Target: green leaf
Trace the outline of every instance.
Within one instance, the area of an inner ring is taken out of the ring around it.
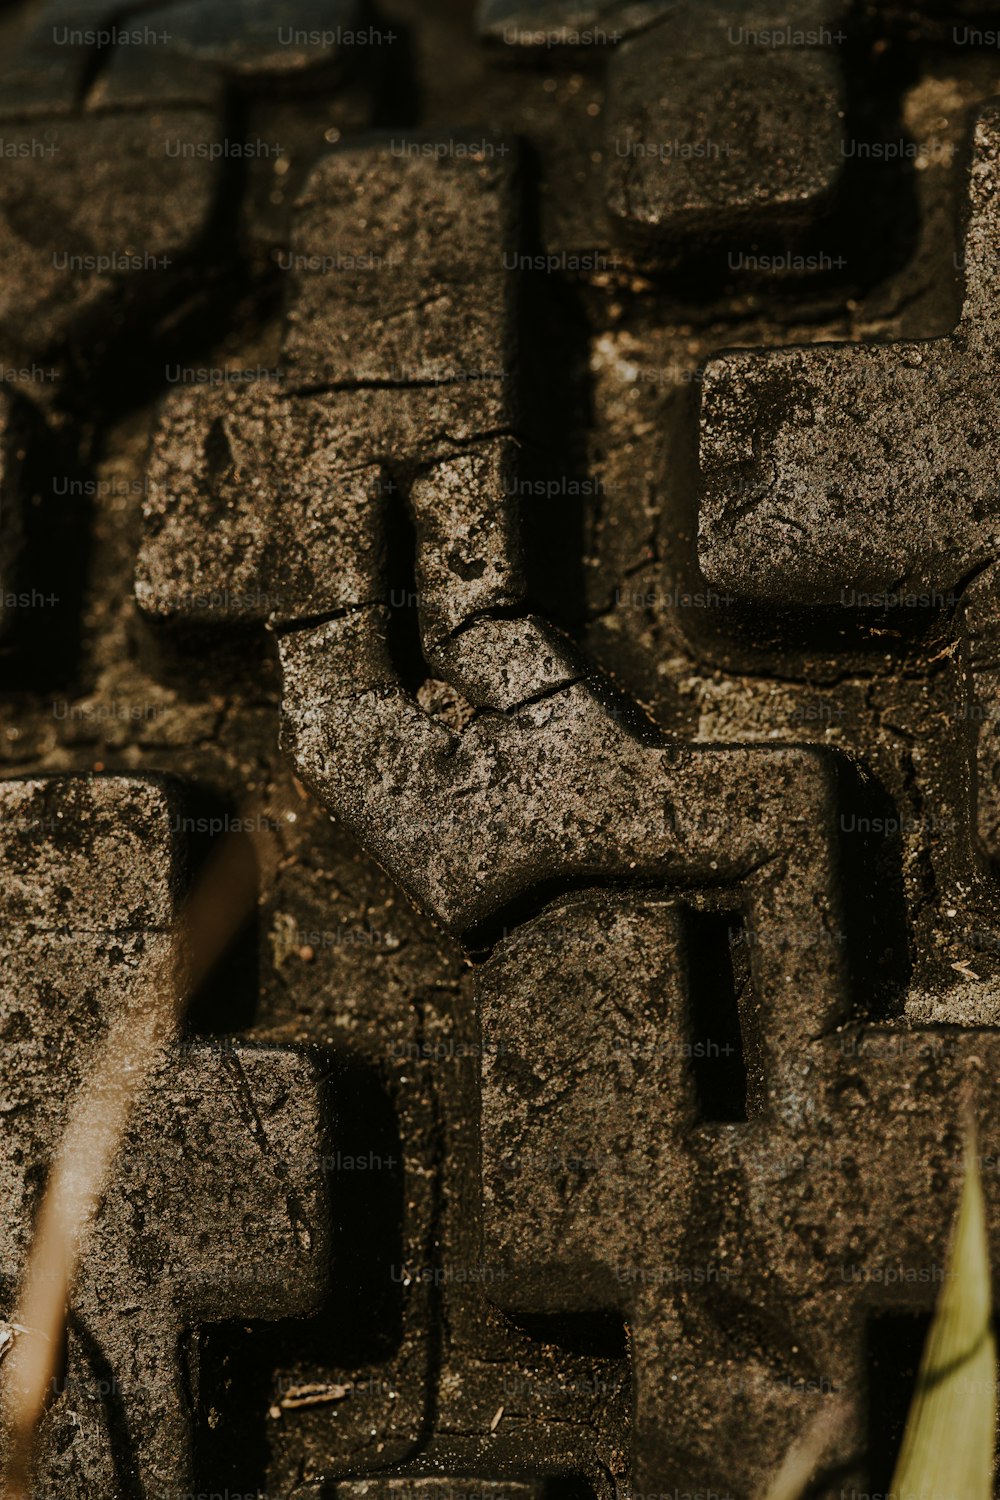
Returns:
[[[970,1124],[966,1134],[964,1178],[958,1215],[942,1288],[924,1350],[914,1396],[890,1493],[894,1500],[992,1500],[994,1471],[997,1367],[993,1332],[989,1255],[982,1186],[977,1162],[975,1130]]]

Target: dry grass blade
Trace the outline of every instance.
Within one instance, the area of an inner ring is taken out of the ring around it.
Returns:
[[[55,1373],[55,1362],[60,1345],[66,1307],[81,1248],[99,1202],[102,1187],[125,1130],[133,1105],[169,1038],[173,1004],[165,1016],[149,992],[150,1014],[128,1018],[110,1033],[100,1065],[71,1112],[64,1144],[52,1168],[36,1228],[35,1246],[22,1282],[19,1318],[27,1330],[14,1344],[7,1364],[5,1392],[10,1449],[5,1493],[9,1500],[22,1500],[27,1495],[31,1440]],[[167,996],[177,993],[166,982],[159,994]]]
[[[984,1199],[977,1161],[975,1129],[970,1122],[966,1132],[965,1169],[961,1199],[945,1279],[920,1366],[917,1385],[891,1490],[897,1500],[988,1500],[994,1489],[997,1356],[992,1325],[992,1300]]]
[[[53,1382],[70,1293],[101,1194],[136,1103],[176,1033],[185,1004],[252,909],[258,895],[258,865],[247,839],[232,836],[223,841],[195,886],[166,955],[132,999],[127,1012],[110,1030],[94,1071],[73,1102],[61,1144],[53,1161],[21,1287],[16,1326],[18,1337],[4,1342],[3,1428],[9,1445],[2,1492],[6,1500],[28,1500],[33,1436]],[[261,867],[273,874],[274,851],[256,844]]]
[[[845,1425],[848,1412],[845,1402],[837,1400],[824,1405],[800,1439],[790,1447],[778,1470],[764,1493],[763,1500],[800,1500],[833,1448]]]

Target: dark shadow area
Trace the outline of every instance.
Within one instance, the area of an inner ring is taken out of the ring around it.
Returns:
[[[517,506],[524,546],[527,593],[530,607],[568,631],[586,623],[586,597],[583,561],[585,516],[596,498],[585,434],[593,419],[589,324],[582,291],[570,278],[531,269],[529,260],[526,269],[511,268],[507,274],[518,278],[518,404],[525,443],[516,474]],[[537,213],[540,166],[532,149],[523,143],[519,160],[524,177],[521,198],[521,229],[515,253],[520,257],[540,256],[544,249]],[[558,369],[553,361],[553,351],[558,349]]]
[[[684,919],[688,973],[688,1019],[691,1066],[700,1117],[704,1122],[740,1122],[748,1119],[748,1084],[742,1016],[753,1012],[750,950],[745,922],[739,912],[685,910]]]
[[[209,260],[207,252],[186,262],[154,301],[146,293],[140,306],[126,307],[113,319],[103,307],[98,326],[76,330],[72,348],[62,354],[68,370],[67,389],[72,391],[80,418],[109,426],[182,385],[197,383],[190,371],[198,369],[210,354],[218,366],[218,349],[233,326],[255,324],[279,307],[277,275],[253,281],[247,268],[233,256]]]
[[[51,1385],[45,1400],[43,1411],[48,1411],[59,1396],[65,1392],[70,1375],[70,1330],[76,1326],[70,1321],[71,1315],[60,1331],[58,1349],[54,1365]]]
[[[28,401],[21,400],[24,458],[12,497],[23,519],[23,539],[13,578],[0,582],[30,599],[26,608],[13,610],[12,628],[0,645],[0,676],[12,692],[76,694],[87,689],[83,677],[85,595],[91,586],[97,469],[105,432],[170,389],[179,388],[209,355],[218,363],[217,345],[234,326],[258,328],[278,307],[277,279],[254,280],[235,258],[231,224],[222,240],[222,224],[233,214],[238,184],[224,184],[199,250],[167,276],[143,283],[141,307],[133,294],[115,292],[113,315],[103,302],[74,325],[64,345],[34,354],[28,364],[64,376],[45,422]],[[182,626],[174,632],[174,653],[160,628],[138,621],[135,638],[137,653],[157,654],[143,632],[156,629],[164,677],[188,696],[196,696],[200,672],[216,693],[226,677],[228,661],[238,666],[241,681],[257,680],[265,656],[259,644],[249,657],[244,636],[230,649],[212,633]],[[160,289],[151,301],[150,285]]]
[[[832,657],[857,661],[857,670],[871,673],[890,650],[901,658],[917,656],[954,638],[954,630],[948,630],[961,594],[958,587],[941,595],[946,602],[939,608],[932,604],[875,609],[856,607],[851,601],[858,594],[848,583],[843,606],[831,605],[773,610],[730,595],[725,609],[698,611],[700,631],[692,649],[703,654],[707,645],[714,659],[723,660],[729,647],[743,647],[753,653],[757,670],[785,677],[813,676],[811,661]],[[706,591],[707,587],[696,561],[683,588]],[[823,661],[821,669],[830,675],[829,665]]]
[[[79,676],[82,639],[81,617],[92,549],[90,536],[95,484],[91,470],[81,461],[76,433],[57,422],[47,424],[26,399],[12,395],[11,444],[25,453],[21,464],[13,463],[5,477],[3,505],[13,507],[19,513],[21,540],[11,576],[0,579],[0,586],[17,596],[17,606],[11,612],[11,628],[0,644],[0,674],[5,690],[35,694],[72,690]]]
[[[545,1483],[546,1500],[593,1500],[594,1491],[591,1486],[582,1476],[574,1474],[563,1474],[549,1477]]]
[[[590,1358],[620,1361],[627,1359],[627,1333],[625,1323],[617,1314],[610,1312],[579,1312],[569,1313],[510,1317],[512,1322],[537,1341],[555,1346],[569,1353]]]
[[[366,20],[366,24],[392,31],[395,39],[390,43],[384,42],[377,49],[381,66],[374,95],[372,128],[376,130],[411,126],[422,118],[423,107],[418,56],[412,29],[394,17],[391,21],[375,11]]]
[[[866,1361],[868,1388],[868,1479],[871,1492],[888,1495],[914,1392],[919,1365],[930,1322],[930,1314],[899,1314],[874,1316],[868,1322],[866,1340]]]
[[[856,1493],[864,1487],[862,1459],[857,1455],[853,1455],[838,1463],[831,1464],[819,1470],[808,1483],[802,1492],[800,1500],[825,1500],[839,1489],[845,1500],[855,1500],[855,1496],[847,1495],[848,1481],[852,1481],[852,1487]]]
[[[218,1037],[246,1031],[255,1021],[259,993],[258,958],[260,937],[258,909],[255,905],[230,943],[192,995],[186,1008],[185,1031],[190,1036]],[[247,817],[234,802],[192,782],[184,782],[176,832],[184,839],[190,865],[192,887],[210,870],[212,855],[223,838],[236,846],[239,861],[247,867],[256,886],[258,863],[251,830],[245,826]]]
[[[912,949],[903,878],[899,809],[873,775],[838,758],[836,763],[840,874],[837,886],[841,894],[851,990],[856,1012],[867,1019],[888,1021],[901,1015],[912,968]],[[925,849],[920,857],[925,881],[933,882],[933,866]]]
[[[705,1337],[706,1327],[713,1331],[713,1346],[719,1350],[719,1357],[726,1357],[738,1362],[750,1351],[768,1365],[774,1379],[796,1385],[801,1383],[818,1391],[833,1390],[834,1382],[819,1369],[797,1341],[794,1329],[787,1320],[738,1291],[720,1277],[712,1280],[704,1295],[703,1314],[684,1312],[681,1318],[691,1337]],[[706,1239],[701,1226],[691,1229],[685,1252],[693,1264],[710,1265],[715,1257],[706,1253],[713,1242]],[[707,1326],[701,1319],[707,1315]]]
[[[200,624],[176,621],[154,621],[136,614],[131,633],[131,644],[140,669],[177,694],[182,702],[194,704],[236,693],[251,703],[272,702],[277,709],[279,678],[275,641],[260,622],[237,624],[213,621]]]

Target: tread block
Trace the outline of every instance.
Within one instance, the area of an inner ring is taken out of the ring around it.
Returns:
[[[783,236],[805,230],[831,212],[843,171],[844,84],[841,63],[850,7],[841,0],[799,0],[777,5],[689,0],[637,0],[606,4],[555,0],[536,8],[519,0],[484,0],[479,9],[480,36],[511,53],[547,60],[560,51],[581,62],[606,58],[605,136],[586,153],[588,162],[605,161],[603,201],[594,200],[587,231],[580,222],[574,233],[600,237],[601,219],[636,253],[674,259],[688,248],[756,234]],[[572,159],[576,180],[585,184],[591,174],[583,157]],[[545,154],[564,150],[556,137]]]
[[[806,346],[756,354],[736,351],[709,362],[702,385],[699,561],[708,581],[761,604],[818,606],[840,604],[845,588],[872,595],[948,589],[1000,548],[1000,511],[994,479],[997,396],[987,373],[1000,332],[1000,287],[993,250],[1000,227],[996,186],[1000,164],[1000,113],[986,110],[976,126],[965,239],[966,288],[961,321],[952,336],[923,342]]]
[[[233,185],[245,166],[249,182],[243,232],[271,244],[275,224],[265,225],[275,187],[274,166],[300,174],[322,146],[286,116],[276,138],[253,133],[254,111],[246,112],[247,138],[221,139],[220,134],[234,119],[227,105],[227,89],[238,88],[255,103],[292,85],[316,95],[354,73],[371,80],[397,34],[374,23],[364,0],[338,0],[334,6],[315,0],[235,0],[230,5],[170,4],[124,16],[103,0],[52,0],[42,7],[33,30],[0,69],[0,118],[4,123],[4,171],[0,194],[0,249],[6,269],[0,308],[0,337],[15,349],[42,351],[59,346],[70,333],[84,340],[87,313],[103,312],[99,338],[123,326],[134,303],[155,309],[175,282],[182,264],[200,251],[222,183]],[[358,114],[368,122],[371,82],[360,84],[339,121]]]
[[[192,1486],[192,1422],[181,1350],[189,1331],[200,1322],[304,1314],[316,1308],[325,1288],[328,1236],[325,1180],[319,1163],[326,1111],[321,1069],[304,1050],[191,1041],[168,1051],[135,1112],[73,1296],[74,1325],[86,1329],[89,1353],[66,1387],[85,1392],[99,1370],[109,1371],[128,1436],[117,1445],[149,1500],[162,1500]],[[0,1046],[5,1054],[0,1106],[7,1124],[0,1160],[5,1215],[0,1226],[0,1256],[5,1284],[12,1288],[25,1255],[47,1161],[59,1139],[74,1090],[86,1077],[108,1026],[141,1001],[144,986],[156,981],[169,954],[181,886],[183,855],[173,830],[180,814],[172,793],[153,780],[108,777],[0,783],[0,855],[4,870]],[[53,1409],[38,1483],[50,1493],[99,1493],[107,1432],[70,1416],[68,1394]]]
[[[658,19],[670,8],[671,0],[586,0],[547,0],[535,5],[522,0],[480,0],[477,11],[477,23],[480,36],[487,42],[501,42],[517,51],[529,53],[538,49],[612,46],[631,31]]]
[[[143,102],[206,103],[218,97],[217,79],[266,80],[343,67],[355,52],[381,44],[381,32],[373,25],[366,0],[284,0],[234,0],[230,3],[166,3],[125,15],[108,0],[47,0],[34,27],[0,73],[4,114],[73,113],[84,103],[98,106]],[[141,79],[146,78],[148,93],[138,94]]]
[[[814,911],[830,911],[830,762],[802,751],[670,749],[642,745],[608,713],[606,692],[597,676],[556,676],[549,689],[537,690],[537,669],[525,648],[535,649],[539,633],[513,619],[485,641],[474,638],[467,687],[479,684],[504,711],[482,714],[457,733],[426,714],[397,678],[387,652],[388,611],[378,605],[282,636],[284,742],[302,777],[423,907],[460,935],[542,882],[641,870],[650,878],[737,879],[745,861],[786,854],[791,826],[773,798],[818,798],[808,813],[809,872],[789,858],[789,899],[815,902]],[[705,822],[696,812],[700,790],[711,783],[720,822]],[[506,687],[520,672],[533,689],[526,699],[512,702]],[[831,1004],[839,988],[835,963],[828,976]]]
[[[40,1488],[50,1496],[201,1494],[268,1492],[295,1500],[560,1500],[757,1495],[834,1388],[864,1400],[865,1321],[931,1302],[957,1194],[961,1112],[971,1093],[995,1161],[999,1033],[939,1024],[996,1017],[995,953],[967,979],[966,942],[997,945],[994,884],[966,877],[966,782],[950,748],[928,744],[952,681],[948,664],[890,675],[823,655],[819,685],[788,667],[772,610],[836,611],[843,579],[924,581],[959,600],[979,840],[1000,855],[1000,612],[989,460],[994,445],[995,161],[983,136],[976,147],[964,321],[947,341],[725,355],[702,373],[688,368],[727,326],[764,349],[787,329],[846,325],[840,288],[717,283],[726,237],[758,250],[817,226],[857,252],[862,326],[884,327],[924,298],[951,174],[891,175],[904,211],[886,250],[840,180],[844,54],[887,90],[866,121],[899,104],[907,131],[956,114],[989,74],[986,57],[951,47],[946,78],[926,55],[948,18],[851,6],[859,38],[841,48],[842,4],[664,0],[481,0],[480,29],[500,68],[461,45],[461,6],[405,2],[402,46],[344,40],[343,28],[380,23],[362,0],[155,0],[123,21],[100,0],[43,6],[41,16],[163,30],[155,45],[38,46],[8,94],[9,141],[80,139],[8,189],[8,339],[118,350],[159,382],[159,340],[229,367],[167,380],[155,414],[135,597],[148,617],[209,627],[170,642],[136,639],[127,593],[129,496],[99,490],[73,703],[14,703],[7,765],[172,765],[228,793],[247,782],[293,797],[277,884],[263,919],[261,1037],[315,1036],[336,1047],[340,1122],[326,1141],[326,1084],[306,1051],[187,1039],[158,1070],[110,1186],[68,1337],[73,1385],[51,1407]],[[137,999],[163,952],[187,888],[168,787],[132,779],[0,784],[0,1045],[3,1318],[49,1151],[105,1026]],[[134,473],[145,415],[106,356],[91,386],[74,358],[54,416],[98,405],[93,477]],[[149,220],[186,266],[176,284],[129,270],[48,279],[49,238],[86,254],[145,242]],[[282,146],[282,160],[167,161],[176,179],[126,144],[159,115],[164,132],[211,153],[227,130]],[[691,577],[690,395],[703,384],[703,561],[724,576],[710,605]],[[529,603],[515,496],[531,510],[533,586],[636,694],[634,704]],[[272,679],[211,626],[269,625],[281,660],[282,771]],[[305,1316],[324,1292],[330,1257],[356,1313],[264,1332],[243,1319]],[[889,1010],[940,1022],[931,1032],[857,1020],[873,991]],[[506,137],[469,128],[471,112],[527,141],[527,212]],[[0,577],[18,539],[0,447]],[[372,123],[455,120],[459,134],[365,135]],[[156,724],[100,726],[145,691]],[[229,264],[240,271],[201,328],[192,325]],[[859,778],[834,751],[788,744],[797,733],[847,745]],[[706,1088],[714,1056],[736,1038],[739,1065]],[[865,811],[897,811],[896,831],[861,832]],[[514,399],[530,353],[528,422]],[[141,349],[129,324],[137,307],[154,337]],[[1000,1224],[1000,1184],[989,1174],[988,1220]],[[324,1180],[339,1194],[330,1250]],[[235,358],[276,370],[250,384]],[[724,638],[748,624],[754,648]]]
[[[315,89],[352,71],[359,55],[376,53],[395,38],[389,27],[375,23],[364,0],[336,0],[335,5],[316,0],[291,0],[280,5],[273,0],[237,0],[230,4],[170,3],[141,14],[141,25],[158,38],[157,44],[142,48],[119,47],[92,89],[87,104],[92,108],[136,106],[151,98],[168,102],[206,102],[219,96],[219,80],[267,91],[270,85],[292,82]]]
[[[453,636],[478,615],[510,609],[524,597],[524,580],[519,535],[509,499],[517,462],[512,442],[500,440],[446,459],[421,474],[412,490],[411,501],[418,528],[417,584],[422,606],[421,626],[426,649]]]
[[[146,534],[136,579],[136,598],[147,614],[191,620],[276,621],[327,614],[370,599],[384,542],[380,529],[366,524],[385,484],[379,464],[358,463],[348,441],[353,412],[327,410],[323,438],[319,422],[295,421],[288,402],[262,388],[229,387],[178,391],[168,399],[156,434],[144,514]],[[323,509],[316,504],[317,494],[329,494],[333,503]]]
[[[301,383],[355,386],[371,385],[466,384],[481,401],[485,424],[494,425],[502,405],[502,387],[511,361],[515,280],[503,263],[517,229],[513,182],[514,148],[510,140],[457,135],[337,150],[318,164],[298,205],[290,250],[296,264],[285,351],[291,377]]]
[[[382,596],[387,509],[401,497],[406,473],[462,460],[481,431],[476,395],[465,386],[359,391],[288,399],[275,388],[230,386],[178,391],[167,397],[154,436],[134,592],[140,608],[152,618],[235,624],[253,621],[286,624],[373,602]]]
[[[745,861],[786,849],[788,825],[773,798],[802,796],[827,814],[809,837],[809,871],[789,855],[789,898],[800,877],[816,912],[830,910],[831,763],[802,752],[681,750],[646,747],[607,712],[609,688],[554,632],[529,615],[520,594],[520,558],[508,452],[468,437],[469,453],[431,461],[427,448],[407,489],[416,524],[416,608],[425,656],[483,712],[457,734],[427,713],[400,678],[392,641],[398,609],[382,546],[384,515],[364,498],[345,511],[342,490],[307,485],[310,525],[337,558],[338,594],[319,591],[324,553],[315,549],[313,585],[268,618],[291,627],[281,634],[286,745],[301,775],[419,902],[449,928],[462,934],[543,880],[637,868],[688,879],[739,877]],[[364,377],[377,385],[394,366],[398,321],[413,321],[423,388],[392,390],[393,427],[378,426],[380,389],[310,396],[280,390],[268,396],[301,431],[321,474],[346,463],[340,443],[318,454],[331,401],[353,417],[353,441],[362,460],[414,458],[400,434],[424,400],[467,402],[467,421],[485,421],[477,386],[441,387],[442,360],[485,343],[505,374],[511,369],[506,274],[498,264],[508,212],[498,188],[509,188],[508,168],[430,157],[388,162],[383,147],[331,156],[314,173],[295,243],[298,249],[358,243],[343,230],[363,218],[376,252],[409,210],[438,232],[417,234],[384,334],[377,332]],[[283,490],[269,519],[279,479],[250,472],[249,456],[263,433],[284,474],[299,469],[264,430],[239,435],[240,412],[260,415],[253,396],[209,393],[172,403],[160,433],[137,591],[144,608],[167,615],[177,608],[182,580],[192,596],[240,559],[239,583],[266,578],[265,539],[288,533],[289,498]],[[363,330],[337,277],[295,288],[287,344],[314,379],[343,375],[342,339],[362,340]],[[728,805],[724,838],[698,820],[697,790],[708,778]],[[484,270],[493,317],[471,325],[460,315],[478,267]],[[462,229],[463,261],[448,270],[445,225]],[[825,973],[831,998],[841,994],[835,963]],[[452,429],[433,437],[440,450],[458,446]],[[412,304],[419,287],[429,288],[419,317]],[[456,196],[458,180],[475,186],[484,203],[468,191]],[[189,442],[193,433],[201,460],[191,467]],[[414,191],[427,184],[418,212]],[[369,494],[358,473],[356,496]]]
[[[172,268],[193,255],[216,193],[219,163],[207,157],[216,136],[212,117],[197,111],[177,111],[165,116],[91,117],[53,126],[46,141],[35,124],[5,127],[5,138],[25,152],[5,162],[0,189],[0,251],[7,269],[0,292],[0,332],[9,346],[41,350],[58,346],[75,321],[103,310],[111,320],[100,325],[104,338],[124,319],[133,297],[158,296]],[[171,154],[171,143],[191,148],[195,155]],[[111,297],[116,298],[113,313],[107,313]]]
[[[984,1153],[995,1144],[1000,1029],[917,1030],[854,1023],[817,1032],[801,1011],[798,985],[764,984],[740,1014],[748,1071],[763,1073],[762,1104],[738,1124],[706,1119],[698,1104],[692,1028],[691,964],[683,908],[676,900],[579,896],[560,900],[498,947],[481,972],[484,1232],[483,1264],[494,1269],[489,1295],[514,1315],[616,1309],[631,1326],[634,1390],[633,1485],[646,1493],[668,1473],[680,1488],[743,1494],[810,1425],[832,1388],[853,1399],[858,1426],[842,1435],[830,1462],[849,1462],[864,1444],[864,1346],[867,1318],[906,1306],[930,1310],[940,1286],[961,1175],[958,1165],[965,1100],[974,1086]],[[776,1109],[771,1079],[791,1052],[797,1081]],[[725,1046],[716,993],[711,998],[714,1020],[699,1046]]]
[[[695,6],[684,0],[546,0],[534,5],[522,0],[479,0],[477,18],[480,35],[487,40],[499,40],[523,49],[615,43],[634,31],[669,22],[678,36],[692,35],[717,41],[734,29],[753,34],[767,33],[763,45],[786,47],[825,44],[824,31],[839,27],[849,10],[843,0],[779,0],[776,4],[707,0]]]
[[[266,75],[297,74],[317,64],[325,67],[351,53],[356,37],[362,46],[369,44],[370,14],[366,0],[286,0],[239,0],[234,4],[220,0],[207,4],[186,0],[177,4],[168,4],[143,14],[143,22],[152,29],[169,32],[169,50],[238,78]]]
[[[135,595],[146,613],[164,618],[287,623],[378,602],[385,569],[386,512],[420,470],[462,452],[513,422],[514,279],[502,262],[514,225],[511,149],[501,140],[504,156],[395,158],[388,145],[334,153],[316,167],[298,210],[291,252],[296,262],[279,380],[178,391],[168,399],[155,434]],[[479,555],[466,562],[469,592]],[[411,226],[409,238],[397,233],[399,224]]]
[[[801,35],[831,36],[827,46],[747,46],[734,38],[757,35],[758,18],[731,8],[723,30],[723,15],[695,4],[679,7],[654,28],[622,44],[610,61],[609,78],[606,191],[609,210],[624,232],[644,237],[685,238],[702,245],[707,238],[802,229],[828,210],[843,168],[842,139],[843,92],[839,60],[826,14]],[[792,35],[800,34],[783,18],[783,25]]]
[[[711,361],[705,370],[700,421],[701,482],[698,561],[708,582],[765,609],[814,608],[955,610],[966,583],[976,577],[980,597],[990,585],[993,561],[1000,557],[1000,503],[996,483],[996,434],[1000,416],[993,368],[1000,331],[1000,288],[995,249],[1000,229],[1000,113],[987,107],[976,121],[964,227],[964,297],[959,326],[947,337],[882,345],[851,344],[781,349],[765,354],[735,352]],[[996,815],[990,804],[997,775],[991,722],[995,715],[995,625],[979,599],[965,600],[960,615],[972,632],[966,656],[973,696],[981,699],[973,754],[983,798],[978,819],[980,842],[991,858],[1000,857]]]

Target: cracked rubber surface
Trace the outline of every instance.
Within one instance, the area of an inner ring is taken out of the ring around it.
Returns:
[[[0,1319],[9,1317],[49,1154],[102,1034],[147,982],[214,840],[262,833],[277,852],[252,921],[195,999],[185,1034],[144,1098],[106,1198],[72,1309],[64,1372],[45,1417],[35,1486],[39,1497],[507,1500],[754,1496],[833,1396],[853,1402],[816,1493],[884,1493],[901,1414],[891,1406],[938,1285],[958,1186],[963,1101],[977,1109],[993,1248],[1000,1247],[997,1127],[1000,801],[994,354],[999,177],[996,50],[970,39],[982,7],[549,0],[183,3],[119,13],[79,0],[2,11],[0,96],[0,931],[3,935]]]

